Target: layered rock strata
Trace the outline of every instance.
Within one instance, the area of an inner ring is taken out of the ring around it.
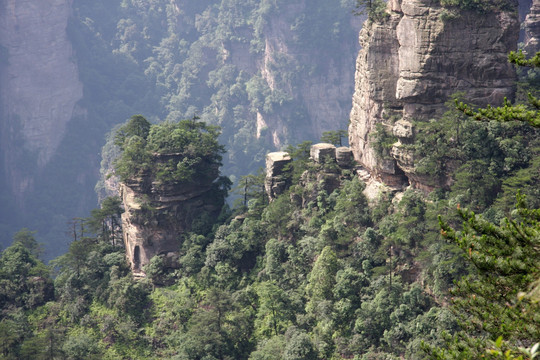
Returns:
[[[320,143],[311,146],[310,151],[310,155],[311,159],[318,163],[322,163],[326,161],[336,161],[336,148],[334,145],[327,143]]]
[[[540,0],[533,0],[529,13],[526,17],[523,26],[525,33],[524,46],[524,50],[529,56],[533,56],[536,52],[540,51]]]
[[[288,176],[287,165],[291,163],[292,160],[290,156],[287,152],[273,152],[266,155],[266,166],[265,189],[269,199],[271,201],[284,192],[290,185],[290,177]]]
[[[356,84],[349,130],[349,141],[356,160],[377,179],[395,187],[409,184],[427,190],[442,185],[415,173],[415,161],[413,153],[401,145],[414,143],[415,132],[414,121],[425,121],[436,118],[445,111],[445,103],[454,92],[465,92],[468,101],[477,105],[498,104],[506,97],[513,98],[515,87],[515,72],[507,60],[507,53],[516,48],[519,26],[516,12],[495,12],[479,14],[475,12],[442,8],[437,0],[389,0],[387,9],[388,17],[381,21],[366,23],[360,34],[361,50],[357,59]],[[395,137],[396,142],[388,155],[382,156],[375,151],[376,138],[383,135]]]
[[[157,255],[163,255],[167,266],[173,268],[178,265],[176,260],[182,243],[184,234],[192,230],[195,222],[205,218],[216,218],[219,214],[223,205],[223,197],[215,193],[216,185],[212,182],[218,175],[218,169],[215,169],[215,177],[210,177],[206,180],[202,179],[196,183],[161,183],[148,174],[124,183],[120,183],[120,192],[125,211],[122,215],[122,226],[127,258],[135,274],[143,274],[143,266],[149,263],[152,258]],[[154,162],[173,160],[179,161],[174,154],[154,154]]]

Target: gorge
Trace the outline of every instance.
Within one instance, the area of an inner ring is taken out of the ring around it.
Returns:
[[[535,358],[540,347],[540,246],[540,66],[531,53],[537,44],[538,0],[413,0],[221,0],[121,0],[18,2],[0,0],[0,161],[3,169],[0,181],[0,357],[7,360],[48,359],[317,360]],[[358,38],[359,19],[351,11],[369,13]],[[92,188],[96,179],[100,207],[89,210],[96,200]],[[46,31],[32,25],[39,21],[51,25]],[[518,47],[527,53],[506,55]]]

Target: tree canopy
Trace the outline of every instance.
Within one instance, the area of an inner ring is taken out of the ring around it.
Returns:
[[[135,115],[128,120],[126,124],[117,130],[114,139],[115,144],[123,151],[114,163],[115,174],[123,181],[134,180],[146,174],[162,182],[193,182],[196,178],[212,182],[217,176],[224,148],[217,140],[220,133],[219,127],[205,124],[196,117],[189,120],[182,120],[178,122],[166,122],[152,125],[140,115]]]

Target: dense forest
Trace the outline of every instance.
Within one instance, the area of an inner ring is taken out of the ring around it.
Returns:
[[[270,203],[263,190],[264,174],[246,176],[237,191],[244,199],[217,220],[182,235],[178,268],[172,270],[159,255],[145,267],[145,279],[133,279],[115,226],[122,211],[119,199],[107,198],[102,207],[73,226],[69,251],[46,266],[39,260],[40,248],[31,231],[23,228],[0,257],[2,354],[5,359],[161,359],[364,359],[479,358],[532,359],[533,343],[539,339],[538,284],[538,244],[539,198],[538,128],[524,122],[479,121],[463,114],[498,117],[503,111],[520,111],[510,106],[476,111],[449,103],[449,111],[437,122],[429,123],[416,147],[431,165],[425,168],[435,172],[451,160],[460,164],[452,186],[427,195],[411,189],[402,193],[382,192],[377,199],[369,201],[363,192],[365,185],[351,169],[342,168],[329,158],[314,162],[309,155],[311,141],[287,148],[293,159],[287,171],[292,186]],[[141,117],[134,117],[115,134],[125,154],[114,164],[123,180],[154,168],[142,162],[122,170],[137,159],[128,146],[141,151],[172,143],[157,139],[158,134],[172,134],[169,123],[153,127]],[[192,150],[212,149],[204,155],[219,162],[222,148],[216,144],[217,130],[187,119],[177,129],[200,129],[210,147],[198,139]],[[538,76],[531,73],[523,87],[537,88]],[[187,184],[196,180],[181,172],[175,181]],[[459,141],[454,135],[460,126]]]
[[[145,277],[133,276],[122,240],[122,198],[108,196],[88,217],[74,218],[69,227],[69,250],[46,265],[42,260],[43,248],[32,231],[25,228],[14,234],[13,243],[0,254],[0,353],[3,359],[244,359],[257,360],[366,359],[532,359],[537,357],[540,338],[540,128],[538,120],[540,87],[539,54],[529,60],[521,53],[511,53],[510,61],[520,66],[517,100],[480,109],[464,103],[459,92],[447,104],[447,111],[436,120],[415,124],[420,130],[409,148],[420,160],[417,172],[435,178],[453,175],[447,186],[428,193],[410,188],[400,192],[385,186],[375,197],[367,195],[365,182],[359,178],[355,164],[339,165],[333,157],[312,158],[310,151],[313,141],[299,141],[285,148],[292,159],[281,176],[287,186],[279,196],[267,196],[264,169],[239,177],[232,192],[239,198],[232,206],[224,202],[231,184],[216,168],[232,159],[225,144],[241,132],[245,123],[232,130],[210,119],[210,111],[199,116],[181,107],[197,103],[197,86],[186,88],[184,96],[163,103],[165,122],[139,115],[117,114],[129,119],[110,134],[104,149],[104,175],[124,183],[136,182],[150,173],[154,188],[167,183],[186,188],[214,177],[220,189],[213,194],[223,206],[219,216],[197,219],[186,233],[179,234],[178,265],[171,267],[166,256],[155,256],[144,268]],[[377,156],[386,157],[394,138],[383,131],[375,133]],[[126,86],[149,91],[143,95],[134,92],[133,102],[143,106],[146,99],[160,94],[158,87]],[[323,140],[341,146],[343,131],[324,132]],[[126,55],[147,51],[136,40],[124,49]],[[149,222],[158,210],[140,202]],[[175,154],[175,161],[152,161],[161,154]],[[152,36],[151,26],[143,32],[132,30],[131,36]],[[273,96],[256,100],[272,108]],[[170,110],[173,103],[184,111]],[[111,103],[110,111],[123,107]],[[204,1],[191,6],[205,8]],[[99,75],[91,76],[99,86]],[[201,24],[212,21],[209,15]],[[321,36],[315,32],[304,36]]]

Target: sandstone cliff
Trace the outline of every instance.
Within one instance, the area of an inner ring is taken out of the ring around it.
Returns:
[[[295,143],[301,139],[317,139],[322,132],[337,129],[346,125],[350,109],[350,97],[354,89],[354,57],[360,47],[350,47],[349,43],[337,44],[337,48],[331,49],[327,47],[317,48],[317,44],[291,44],[291,40],[298,36],[293,30],[294,26],[290,20],[301,15],[310,5],[306,0],[285,4],[287,9],[271,17],[264,31],[265,45],[262,60],[254,59],[264,80],[272,90],[282,91],[295,102],[296,109],[287,106],[279,107],[277,111],[271,114],[258,113],[257,132],[260,133],[261,128],[267,127],[273,144],[277,149],[294,139]],[[282,79],[282,64],[287,64],[286,71],[293,71],[307,65],[312,68],[308,76],[298,78]],[[297,111],[298,103],[302,106],[308,119],[303,120],[296,118],[291,124],[291,112]],[[351,27],[359,30],[363,19],[355,16],[351,21]],[[337,53],[341,56],[332,56]]]
[[[185,233],[195,229],[195,221],[200,226],[207,219],[215,220],[219,214],[224,203],[223,196],[216,187],[216,183],[212,181],[219,173],[216,167],[214,177],[203,179],[196,183],[161,183],[148,174],[124,183],[120,183],[120,193],[125,211],[122,215],[122,226],[126,255],[134,273],[143,274],[142,267],[150,262],[151,258],[157,255],[163,255],[168,260],[164,263],[169,267],[175,267],[178,254]],[[179,159],[174,154],[154,154],[154,162]]]
[[[394,186],[408,184],[428,190],[444,184],[434,184],[431,179],[424,178],[415,174],[415,158],[400,145],[413,142],[415,130],[412,121],[425,121],[436,117],[445,110],[444,104],[452,93],[462,91],[466,93],[469,101],[476,104],[500,103],[504,97],[512,98],[514,93],[515,74],[512,66],[507,63],[507,53],[516,48],[519,28],[516,12],[495,12],[479,14],[473,11],[449,10],[442,8],[436,0],[393,0],[388,3],[388,17],[381,21],[366,23],[360,34],[361,50],[358,57],[356,71],[356,84],[349,133],[349,140],[356,159],[377,179]],[[375,154],[373,137],[378,123],[378,129],[398,138],[387,157]]]
[[[533,56],[536,52],[540,51],[540,0],[533,0],[533,2],[529,13],[526,17],[523,25],[525,33],[524,46],[524,50],[530,55],[528,56]]]
[[[66,125],[76,113],[83,114],[76,104],[82,97],[82,85],[78,77],[78,70],[73,58],[72,47],[65,32],[71,9],[71,0],[0,0],[0,49],[2,49],[4,62],[0,61],[0,131],[1,135],[0,152],[4,166],[3,173],[8,176],[5,180],[14,196],[21,202],[25,194],[31,190],[38,175],[36,171],[43,168],[55,153],[66,132]]]

